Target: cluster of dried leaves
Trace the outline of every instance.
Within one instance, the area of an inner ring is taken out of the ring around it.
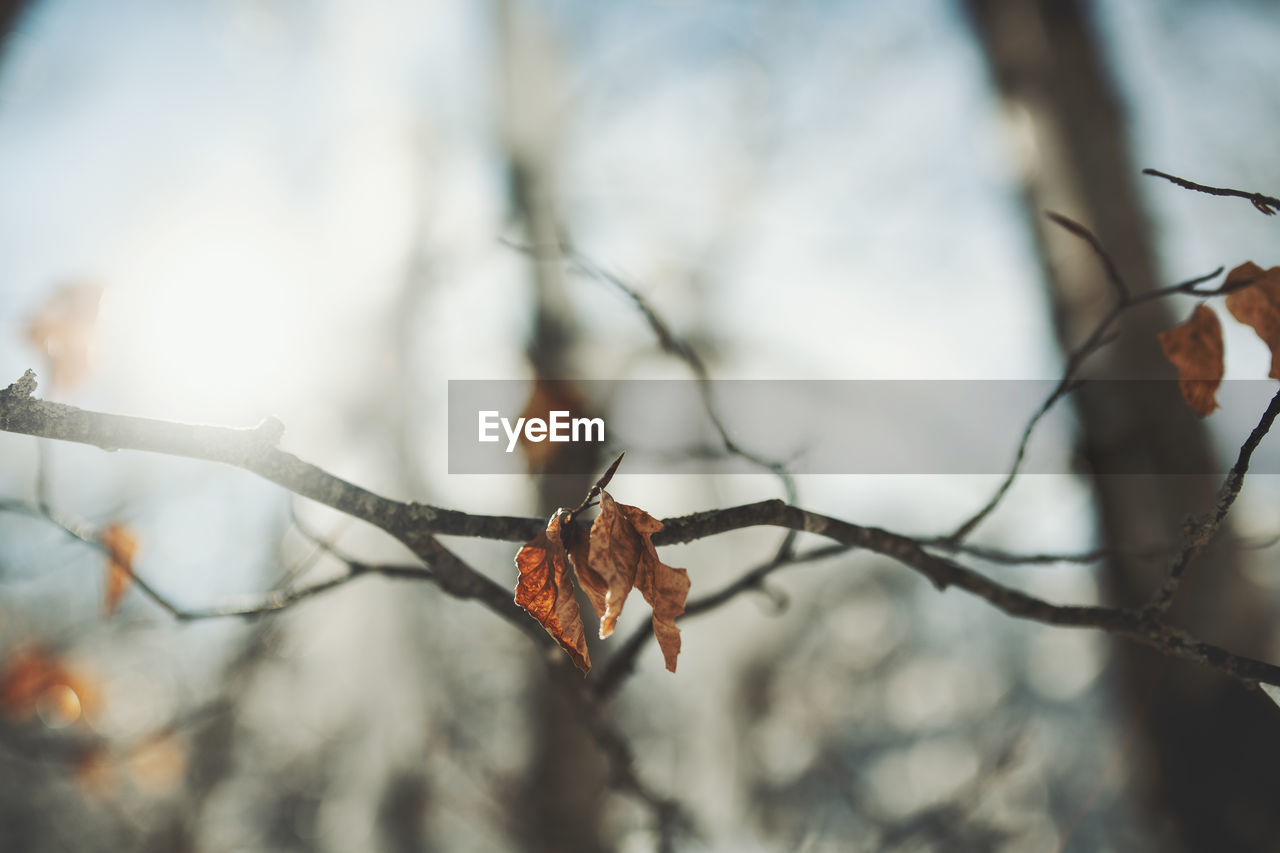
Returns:
[[[630,591],[637,588],[651,607],[654,632],[669,671],[675,672],[682,639],[675,621],[684,611],[690,583],[687,571],[666,565],[659,559],[651,538],[663,525],[642,509],[616,502],[607,491],[599,490],[601,511],[586,535],[570,523],[574,513],[562,509],[553,514],[544,530],[520,549],[515,559],[519,577],[514,600],[542,625],[585,674],[591,668],[584,627],[570,577],[571,571],[599,619],[599,637],[606,638],[613,632]]]
[[[1160,334],[1160,341],[1165,355],[1178,370],[1180,387],[1186,401],[1201,417],[1206,416],[1217,408],[1216,393],[1224,374],[1224,349],[1221,324],[1216,313],[1205,304],[1200,303],[1186,322]],[[1237,321],[1251,327],[1267,345],[1273,355],[1269,377],[1280,380],[1280,266],[1264,270],[1248,260],[1229,272],[1223,286],[1230,291],[1225,298],[1226,308]]]

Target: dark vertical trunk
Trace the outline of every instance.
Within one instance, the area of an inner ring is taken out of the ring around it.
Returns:
[[[964,0],[984,48],[1016,150],[1024,197],[1048,284],[1059,338],[1064,348],[1076,347],[1116,298],[1095,257],[1081,241],[1051,228],[1042,214],[1047,206],[1090,226],[1110,253],[1133,294],[1148,291],[1159,283],[1148,223],[1139,203],[1122,114],[1106,72],[1087,4],[1078,0]],[[1119,693],[1140,727],[1146,761],[1136,776],[1159,828],[1187,849],[1272,849],[1280,835],[1280,812],[1272,800],[1280,785],[1280,724],[1264,698],[1208,671],[1163,660],[1135,645],[1117,644],[1113,669]],[[1206,431],[1188,413],[1172,382],[1136,404],[1132,390],[1093,384],[1074,400],[1082,426],[1085,457],[1095,471],[1115,471],[1120,463],[1153,471],[1208,470],[1212,451]],[[1119,550],[1175,542],[1186,518],[1210,509],[1218,479],[1207,477],[1096,476],[1093,487],[1106,546]],[[1271,614],[1240,576],[1240,554],[1219,546],[1200,558],[1172,616],[1196,632],[1242,651],[1264,655]],[[1093,376],[1170,379],[1155,336],[1178,321],[1164,301],[1126,312],[1119,339],[1095,357]],[[1159,583],[1165,567],[1118,556],[1105,565],[1103,583],[1114,604],[1132,605],[1144,601]]]
[[[558,91],[554,56],[546,34],[525,6],[503,0],[498,5],[504,82],[503,126],[511,209],[528,248],[533,298],[533,321],[526,353],[537,380],[573,379],[573,346],[576,322],[566,297],[555,177],[559,143]],[[592,738],[584,706],[569,692],[574,688],[562,678],[546,678],[536,671],[530,681],[529,704],[534,747],[530,766],[518,795],[518,819],[525,848],[535,853],[572,850],[587,853],[604,850],[599,821],[607,779],[603,758]],[[590,460],[572,457],[572,453],[594,453],[590,445],[570,446],[541,460],[538,473],[539,511],[546,518],[557,508],[577,506],[593,482],[593,476],[566,472],[591,470]]]
[[[23,14],[34,4],[29,0],[0,0],[0,58],[3,58],[3,54],[8,48],[14,31]]]

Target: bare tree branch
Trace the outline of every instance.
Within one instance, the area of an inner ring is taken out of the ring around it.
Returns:
[[[1274,215],[1280,208],[1280,199],[1260,193],[1205,185],[1149,168],[1145,168],[1142,173],[1165,179],[1183,188],[1211,195],[1223,197],[1235,197],[1249,200],[1255,208],[1265,215]]]
[[[396,579],[436,581],[434,574],[424,566],[371,564],[342,555],[322,544],[315,553],[328,553],[345,564],[347,570],[343,574],[303,587],[279,585],[264,597],[235,604],[227,604],[203,608],[184,608],[162,593],[130,564],[120,564],[120,569],[128,574],[133,585],[178,621],[194,621],[217,618],[254,616],[281,611],[299,602],[339,587],[359,577],[375,575]],[[18,513],[46,520],[69,536],[108,556],[111,552],[104,542],[100,530],[85,522],[70,519],[47,504],[37,506],[11,500],[0,501],[0,512]]]
[[[1224,272],[1221,267],[1208,274],[1135,296],[1131,295],[1112,259],[1099,240],[1088,228],[1060,214],[1047,212],[1048,219],[1088,243],[1100,260],[1117,295],[1116,303],[1102,318],[1081,344],[1067,355],[1061,379],[1028,421],[1017,446],[1010,469],[993,494],[979,510],[964,521],[945,541],[950,545],[958,545],[1000,505],[1020,473],[1032,437],[1038,425],[1057,403],[1076,387],[1076,378],[1082,365],[1090,356],[1110,343],[1115,338],[1110,333],[1111,328],[1126,310],[1137,305],[1176,294],[1207,296],[1221,295],[1251,284],[1252,280],[1236,282],[1212,290],[1200,290],[1199,286]]]
[[[1208,546],[1226,518],[1241,490],[1253,453],[1268,433],[1280,411],[1280,389],[1271,400],[1261,419],[1241,447],[1236,461],[1228,473],[1217,495],[1214,508],[1210,515],[1189,526],[1181,548],[1172,561],[1167,579],[1157,591],[1147,608],[1162,615],[1171,607],[1182,579],[1194,558]]]
[[[45,520],[72,538],[85,544],[110,557],[111,551],[103,541],[102,531],[87,523],[54,510],[48,501],[45,492],[41,487],[38,503],[34,505],[12,500],[0,500],[0,511],[27,515]],[[179,619],[185,618],[184,611],[159,591],[129,564],[123,563],[118,567],[127,574],[134,585],[149,598],[172,616]]]
[[[1079,223],[1061,214],[1051,211],[1046,211],[1046,218],[1088,243],[1101,262],[1111,285],[1116,292],[1118,300],[1122,305],[1130,301],[1129,290],[1122,277],[1114,261],[1096,236],[1088,229]]]
[[[530,520],[491,518],[472,526],[473,517],[422,505],[394,501],[356,486],[277,448],[284,429],[278,420],[268,419],[252,430],[181,424],[151,419],[92,412],[31,397],[36,385],[34,373],[29,371],[17,382],[0,392],[0,430],[95,445],[107,450],[135,449],[220,462],[248,470],[289,490],[381,528],[405,544],[417,556],[431,567],[441,588],[457,598],[474,599],[541,642],[548,639],[515,603],[510,592],[463,562],[433,537],[435,530],[462,535],[506,533],[492,538],[520,538],[531,529]]]
[[[519,540],[533,537],[542,524],[539,520],[474,515],[394,501],[349,484],[275,447],[282,428],[274,420],[252,430],[187,425],[98,413],[34,399],[35,377],[29,370],[20,381],[0,392],[0,430],[104,446],[150,450],[223,462],[250,470],[285,487],[378,526],[408,545],[431,569],[443,590],[459,598],[474,598],[545,646],[551,639],[514,602],[510,592],[472,569],[436,541],[436,533]],[[675,544],[753,526],[773,526],[820,535],[839,543],[886,556],[927,577],[940,591],[952,587],[967,591],[1012,616],[1053,625],[1099,629],[1130,638],[1172,656],[1211,666],[1248,683],[1280,684],[1280,667],[1195,640],[1151,613],[1095,606],[1054,604],[1005,585],[930,551],[918,540],[878,528],[863,526],[798,508],[778,499],[667,519],[653,538],[654,544]]]
[[[691,345],[673,332],[670,326],[637,289],[617,275],[589,258],[566,241],[562,248],[565,258],[575,270],[610,286],[624,295],[640,313],[654,334],[662,350],[686,364],[697,380],[703,407],[719,438],[725,452],[743,459],[771,473],[779,479],[787,503],[794,503],[799,499],[795,480],[782,461],[765,457],[741,445],[733,438],[712,397],[710,375],[705,363]],[[788,532],[776,551],[776,559],[784,559],[791,554],[795,539],[794,533]]]

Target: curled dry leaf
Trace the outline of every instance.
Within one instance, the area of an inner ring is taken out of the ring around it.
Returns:
[[[105,616],[112,616],[119,607],[120,602],[133,580],[132,562],[137,549],[137,538],[122,524],[112,524],[105,528],[100,535],[100,542],[107,552],[108,560],[103,610]]]
[[[650,538],[664,526],[640,508],[617,503],[603,488],[613,467],[591,493],[600,495],[601,511],[585,538],[576,527],[565,528],[563,518],[572,514],[557,510],[543,531],[522,547],[515,558],[519,576],[515,601],[535,618],[568,654],[584,673],[590,668],[584,628],[569,576],[570,567],[600,619],[600,638],[607,638],[614,630],[630,590],[638,589],[652,608],[652,625],[668,671],[675,672],[682,639],[675,621],[683,612],[691,583],[686,570],[671,567],[660,560]]]
[[[664,526],[646,512],[636,507],[617,503],[607,492],[601,491],[601,512],[592,526],[589,539],[589,570],[584,572],[581,563],[576,563],[579,581],[600,618],[600,637],[607,637],[614,629],[628,594],[633,587],[639,590],[653,610],[653,628],[668,670],[674,672],[681,644],[680,632],[674,621],[683,613],[690,584],[687,571],[666,565],[659,559],[650,537]]]
[[[1251,262],[1245,262],[1231,271],[1226,278],[1224,286],[1251,280],[1252,283],[1228,294],[1225,303],[1228,310],[1236,320],[1253,328],[1270,349],[1272,358],[1269,377],[1280,380],[1280,266],[1264,270]]]
[[[599,574],[591,565],[591,539],[576,531],[577,535],[568,550],[579,588],[583,591],[598,615],[604,612],[607,602],[608,581]],[[605,631],[602,624],[600,632],[601,639],[607,637],[610,632]]]
[[[642,514],[638,527],[620,505],[606,492],[601,491],[601,512],[592,525],[589,538],[589,559],[585,572],[583,563],[575,562],[581,584],[600,620],[599,634],[602,639],[613,633],[629,592],[634,587],[639,565],[645,554],[645,540],[662,525],[635,507],[625,507]]]
[[[542,532],[520,549],[515,559],[519,577],[514,600],[540,623],[544,628],[570,656],[577,667],[585,673],[591,668],[585,640],[585,633],[569,575],[569,557],[562,540],[562,523],[558,509]]]
[[[1188,321],[1160,334],[1159,339],[1165,355],[1179,371],[1179,385],[1185,400],[1202,418],[1217,408],[1216,393],[1224,373],[1223,346],[1221,325],[1215,313],[1204,304],[1197,305]]]

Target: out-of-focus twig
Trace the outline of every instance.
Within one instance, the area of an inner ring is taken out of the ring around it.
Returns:
[[[1221,197],[1235,197],[1245,199],[1251,202],[1255,208],[1265,215],[1274,215],[1280,208],[1280,199],[1260,193],[1205,185],[1153,169],[1145,168],[1143,174],[1162,178],[1171,182],[1180,187],[1198,192]]]

